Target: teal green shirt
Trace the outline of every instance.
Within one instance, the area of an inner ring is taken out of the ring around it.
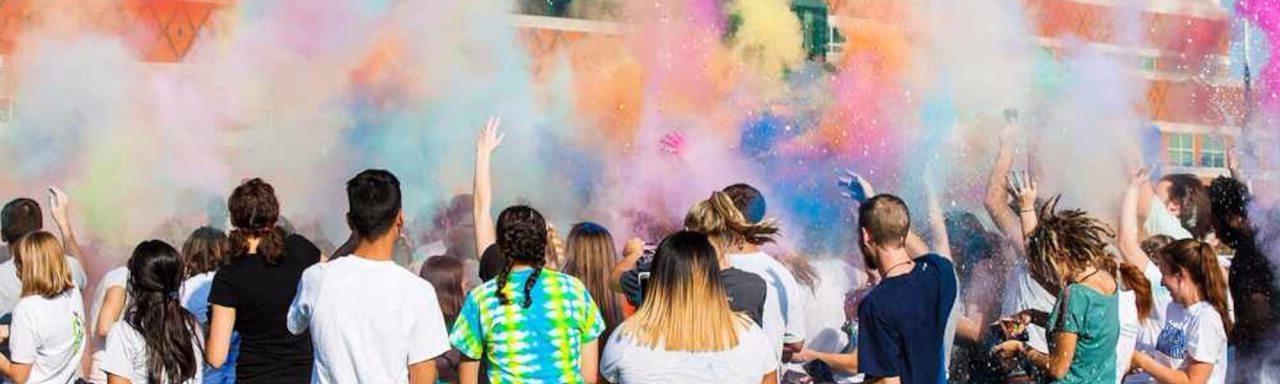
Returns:
[[[1067,287],[1064,295],[1060,294],[1049,324],[1049,328],[1061,332],[1068,332],[1078,335],[1076,349],[1066,376],[1055,383],[1072,384],[1114,384],[1116,380],[1116,347],[1118,343],[1120,330],[1118,309],[1119,303],[1117,294],[1105,295],[1091,288],[1081,284],[1072,284]],[[1054,348],[1052,335],[1050,335],[1050,349]]]
[[[510,299],[509,305],[500,305],[497,295],[496,279],[488,281],[469,292],[451,332],[451,341],[454,348],[471,359],[484,358],[488,363],[487,373],[491,383],[580,383],[584,381],[580,369],[579,354],[581,345],[597,339],[604,330],[605,325],[597,307],[584,285],[574,277],[549,269],[543,269],[531,291],[532,302],[529,308],[523,308],[525,282],[533,270],[512,271],[503,290]]]

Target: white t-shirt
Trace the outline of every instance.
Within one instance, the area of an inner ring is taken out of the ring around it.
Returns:
[[[1139,318],[1135,292],[1131,290],[1120,290],[1118,298],[1119,302],[1118,311],[1120,329],[1116,355],[1117,383],[1122,382],[1130,367],[1131,360],[1142,326],[1142,322]]]
[[[766,299],[762,314],[763,330],[768,335],[779,357],[784,343],[802,342],[806,337],[804,309],[808,294],[798,283],[790,271],[781,262],[762,252],[741,254],[730,254],[728,258],[733,267],[757,275],[766,282]]]
[[[1207,384],[1224,384],[1227,370],[1227,337],[1224,324],[1220,315],[1208,302],[1200,301],[1187,308],[1177,303],[1171,303],[1166,311],[1167,319],[1158,339],[1156,360],[1169,366],[1184,369],[1190,364],[1191,360],[1213,364],[1213,370]]]
[[[1149,236],[1162,235],[1166,235],[1171,237],[1175,240],[1187,239],[1192,238],[1192,234],[1185,228],[1181,224],[1180,220],[1169,212],[1163,202],[1157,201],[1152,202],[1150,205],[1144,227]]]
[[[147,353],[145,339],[131,325],[124,321],[118,321],[112,327],[107,337],[101,369],[108,373],[128,379],[133,384],[147,384]],[[202,383],[203,360],[202,341],[202,333],[199,329],[192,333],[196,338],[191,345],[196,357],[197,366],[194,370],[194,376],[180,384],[197,384]],[[156,384],[174,384],[165,382]]]
[[[1002,304],[1001,315],[1007,317],[1028,309],[1032,309],[1048,313],[1052,312],[1056,297],[1045,290],[1031,275],[1025,261],[1018,261],[1012,269],[1006,282]],[[1034,349],[1043,353],[1048,353],[1047,337],[1045,329],[1032,323],[1027,329],[1029,339],[1028,345]]]
[[[296,335],[310,328],[314,349],[313,383],[408,383],[408,365],[435,358],[450,349],[448,334],[434,289],[429,283],[391,261],[376,261],[354,255],[311,266],[303,273],[296,296],[288,312],[288,329]]]
[[[14,307],[10,339],[11,360],[16,363],[33,364],[28,383],[66,384],[78,377],[86,340],[85,335],[83,301],[78,289],[71,289],[54,298],[33,295],[20,298]]]
[[[1153,297],[1153,310],[1150,318],[1141,320],[1137,323],[1135,344],[1133,350],[1139,351],[1151,356],[1157,356],[1156,344],[1164,322],[1164,314],[1169,304],[1172,300],[1168,291],[1160,283],[1161,275],[1154,263],[1148,263],[1143,271],[1144,275],[1148,280]],[[1140,372],[1123,377],[1123,383],[1130,384],[1155,383],[1155,379],[1145,372]],[[1128,374],[1130,359],[1118,357],[1118,363],[1122,362],[1125,369],[1120,371]],[[1137,318],[1136,301],[1132,318]],[[1122,323],[1122,335],[1127,331]],[[1118,368],[1122,367],[1121,363],[1117,364]]]
[[[752,324],[745,324],[739,328],[739,342],[737,346],[728,350],[713,352],[692,352],[657,350],[638,345],[633,337],[624,334],[623,326],[619,326],[610,337],[600,360],[600,372],[605,379],[616,384],[668,383],[747,384],[759,384],[764,376],[778,368],[779,361],[772,351],[772,342],[762,329]]]
[[[21,282],[18,278],[17,274],[16,265],[11,257],[0,264],[0,316],[11,313],[14,306],[19,299],[21,294]],[[77,287],[82,288],[87,285],[87,277],[82,266],[76,257],[66,256],[66,261],[72,274],[73,281]],[[5,250],[7,253],[7,246]]]

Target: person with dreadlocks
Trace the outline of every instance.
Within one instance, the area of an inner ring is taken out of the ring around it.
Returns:
[[[1015,319],[1023,324],[1032,323],[1043,324],[1049,335],[1049,354],[1034,350],[1020,340],[1009,340],[995,347],[993,352],[1004,358],[1024,357],[1055,383],[1082,383],[1109,384],[1117,382],[1117,347],[1120,339],[1119,290],[1122,286],[1117,274],[1127,277],[1141,274],[1134,267],[1126,266],[1124,271],[1106,251],[1107,241],[1115,234],[1107,225],[1079,210],[1056,211],[1057,198],[1049,201],[1040,209],[1038,223],[1027,239],[1027,254],[1029,269],[1039,284],[1057,297],[1052,313],[1046,316],[1043,312],[1031,311],[1021,314]]]
[[[494,383],[518,382],[596,383],[599,350],[597,340],[604,330],[605,322],[585,285],[574,277],[547,268],[548,227],[541,213],[527,206],[511,206],[500,213],[495,225],[489,227],[486,210],[489,198],[488,183],[488,157],[500,142],[496,120],[491,119],[481,134],[477,144],[477,186],[485,186],[475,194],[484,205],[477,210],[477,231],[494,230],[491,234],[477,233],[478,247],[487,247],[491,239],[505,263],[496,277],[474,288],[469,292],[453,325],[450,337],[451,344],[464,356],[458,373],[462,384],[477,384],[481,359],[488,363],[485,375]]]

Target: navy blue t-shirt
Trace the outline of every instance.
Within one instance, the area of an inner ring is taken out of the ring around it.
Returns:
[[[948,260],[935,254],[929,254],[916,259],[915,267],[909,273],[882,280],[862,301],[858,309],[858,358],[860,370],[868,376],[878,378],[899,377],[902,383],[917,384],[933,384],[946,383],[946,368],[945,363],[948,322],[957,298],[957,281],[953,264]]]

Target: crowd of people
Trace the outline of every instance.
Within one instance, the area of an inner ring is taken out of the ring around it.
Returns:
[[[1042,195],[1033,171],[1013,171],[1016,147],[1007,128],[990,174],[984,207],[994,230],[970,212],[943,212],[936,192],[929,187],[924,225],[914,226],[907,202],[891,194],[877,194],[857,175],[840,181],[858,220],[848,229],[858,241],[843,262],[860,266],[858,284],[841,287],[843,298],[821,294],[835,283],[806,259],[777,252],[781,225],[767,215],[765,195],[751,185],[734,183],[690,207],[681,228],[620,242],[605,226],[591,222],[575,223],[562,241],[543,213],[527,205],[508,206],[493,216],[490,164],[502,142],[498,120],[491,119],[477,137],[473,196],[448,206],[473,220],[443,235],[450,243],[443,255],[428,258],[414,273],[402,261],[405,216],[399,180],[387,170],[367,169],[347,181],[349,241],[331,255],[285,225],[273,185],[258,178],[240,183],[228,197],[229,233],[213,227],[196,228],[179,248],[158,239],[139,242],[125,264],[102,275],[87,313],[82,295],[89,279],[70,219],[68,195],[50,188],[50,211],[59,236],[43,229],[41,205],[28,197],[12,200],[0,212],[4,248],[0,272],[0,378],[13,383],[695,383],[1204,383],[1253,382],[1258,372],[1279,364],[1269,347],[1280,306],[1272,268],[1249,217],[1251,196],[1238,169],[1209,183],[1194,175],[1170,174],[1153,181],[1145,170],[1134,170],[1114,228],[1099,214],[1059,206],[1059,198]]]

